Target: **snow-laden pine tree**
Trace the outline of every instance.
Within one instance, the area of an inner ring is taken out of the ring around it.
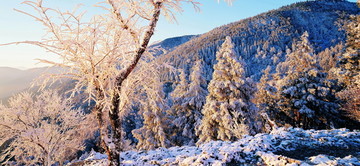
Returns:
[[[235,53],[233,44],[230,37],[226,37],[225,41],[216,55],[217,62],[214,67],[213,77],[208,86],[209,93],[206,99],[206,103],[202,111],[203,118],[197,132],[199,136],[199,141],[196,143],[199,144],[213,140],[233,141],[241,137],[246,134],[254,134],[254,119],[256,108],[254,104],[250,101],[255,89],[251,80],[245,77],[245,64]]]
[[[195,129],[200,123],[202,115],[201,114],[201,110],[204,104],[206,99],[207,93],[206,87],[207,83],[204,77],[203,67],[201,62],[202,61],[198,60],[193,67],[190,76],[190,84],[187,83],[184,72],[180,75],[181,79],[180,83],[171,94],[174,100],[174,104],[172,107],[172,113],[174,117],[173,123],[175,126],[174,134],[175,132],[175,144],[180,145],[193,145],[197,142],[197,137],[195,133]]]
[[[36,96],[27,92],[19,94],[11,98],[8,106],[0,105],[0,145],[5,142],[8,143],[3,147],[7,147],[4,151],[0,151],[0,163],[6,165],[9,160],[15,159],[17,165],[43,165],[47,166],[56,165],[63,165],[66,160],[73,159],[78,151],[84,149],[84,141],[90,137],[95,130],[89,121],[88,116],[83,114],[81,110],[73,109],[74,106],[67,101],[63,100],[56,92],[50,91],[45,91]]]
[[[141,114],[144,120],[141,128],[132,131],[133,135],[138,141],[136,148],[143,150],[147,150],[154,149],[160,147],[170,147],[169,134],[169,130],[170,122],[168,117],[166,113],[168,112],[169,108],[165,99],[165,95],[163,91],[163,85],[160,79],[159,69],[158,68],[157,63],[153,62],[148,63],[143,65],[147,69],[144,75],[149,79],[146,84],[141,84],[140,86],[141,90],[139,92],[142,97],[141,102],[140,111],[137,113]]]
[[[277,126],[274,120],[281,117],[274,117],[279,115],[279,111],[276,108],[277,103],[278,99],[277,90],[275,86],[276,85],[273,85],[274,81],[271,76],[270,71],[272,66],[268,66],[264,71],[259,83],[257,85],[257,90],[255,94],[254,95],[253,101],[257,106],[259,109],[259,113],[261,117],[261,121],[262,123],[261,128],[262,126],[261,131],[265,132],[269,132],[276,128]]]
[[[301,39],[293,45],[293,51],[287,55],[286,61],[284,63],[287,67],[287,71],[284,78],[281,79],[278,83],[279,100],[277,104],[279,110],[286,114],[291,120],[287,122],[296,127],[321,129],[328,128],[339,127],[343,122],[339,110],[338,99],[334,96],[337,89],[335,81],[326,79],[327,74],[321,71],[321,69],[314,55],[314,51],[308,39],[308,34],[306,31],[301,37]]]
[[[142,150],[149,150],[154,149],[160,147],[169,147],[170,145],[169,137],[166,131],[169,124],[165,111],[168,109],[162,97],[164,97],[163,93],[154,95],[150,94],[149,95],[147,100],[143,105],[140,112],[144,118],[143,125],[140,129],[136,129],[132,131],[133,135],[138,141],[136,148]],[[158,90],[162,90],[160,87]]]
[[[335,79],[339,77],[335,75],[333,71],[336,66],[339,59],[344,52],[345,46],[343,43],[339,43],[341,44],[338,44],[333,47],[327,48],[323,51],[317,54],[316,58],[317,57],[319,64],[324,72],[328,72],[329,73],[328,78],[333,79]]]
[[[177,105],[182,103],[182,99],[188,91],[189,85],[188,81],[186,77],[186,74],[184,70],[181,70],[180,73],[178,80],[179,80],[175,88],[171,94],[171,97],[173,100],[174,105]]]
[[[341,77],[343,82],[348,86],[353,86],[355,82],[352,80],[357,78],[355,77],[359,77],[360,69],[360,24],[360,15],[355,15],[357,16],[352,16],[350,21],[347,25],[346,27],[347,35],[346,50],[344,54],[340,57],[340,59],[338,63],[340,69],[339,73],[339,77]]]
[[[337,68],[339,77],[343,79],[340,80],[345,83],[346,86],[344,90],[337,94],[344,101],[342,105],[342,109],[347,112],[350,117],[360,122],[360,94],[359,96],[360,90],[360,54],[360,15],[355,15],[357,16],[352,16],[351,21],[347,25],[347,35],[346,50],[340,59],[339,64],[339,68]],[[358,2],[359,8],[360,6],[359,0]]]

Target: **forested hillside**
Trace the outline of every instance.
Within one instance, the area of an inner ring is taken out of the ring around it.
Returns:
[[[247,70],[247,75],[259,80],[261,75],[261,71],[270,65],[273,71],[278,63],[285,60],[285,55],[292,47],[293,42],[299,39],[306,30],[309,34],[309,39],[314,48],[316,53],[323,51],[327,48],[333,47],[346,41],[346,34],[343,27],[350,14],[359,14],[360,10],[355,3],[339,0],[323,0],[317,1],[300,2],[287,6],[236,22],[216,28],[179,46],[174,50],[167,54],[161,56],[158,60],[168,62],[179,68],[185,69],[187,74],[196,59],[200,59],[204,61],[206,70],[206,76],[209,81],[211,79],[212,67],[215,62],[215,54],[227,35],[231,37],[235,45],[235,50],[239,56],[243,58],[248,65]]]
[[[174,48],[171,48],[169,52],[159,56],[156,60],[159,64],[165,62],[175,67],[176,71],[164,68],[160,69],[161,80],[164,85],[165,99],[166,103],[161,116],[166,117],[166,121],[171,120],[175,123],[163,122],[159,125],[169,132],[163,135],[175,145],[193,145],[197,139],[193,134],[200,135],[200,131],[205,132],[211,128],[217,132],[204,134],[207,138],[200,138],[199,142],[206,140],[219,139],[220,131],[224,132],[220,140],[234,140],[245,133],[255,133],[259,131],[270,130],[275,126],[290,125],[296,127],[322,129],[344,127],[356,128],[358,123],[347,117],[346,113],[339,108],[343,102],[336,94],[345,88],[339,75],[334,71],[339,69],[340,56],[345,53],[346,43],[348,39],[346,28],[351,21],[350,15],[359,14],[360,10],[355,3],[344,1],[321,0],[296,3],[285,7],[222,26],[204,34],[192,37],[189,41]],[[137,112],[143,108],[135,103],[132,112],[124,123],[125,137],[133,142],[138,141],[133,136],[131,131],[143,125],[137,121],[145,117],[149,112]],[[224,61],[215,57],[222,54],[221,50],[226,36],[229,36],[233,46],[233,60]],[[235,121],[243,128],[235,130],[240,133],[232,133],[226,129],[230,119],[203,120],[207,117],[217,116],[221,117],[226,114],[235,119],[247,119]],[[232,108],[221,108],[215,111],[215,105],[223,105],[223,101]],[[164,40],[161,45],[172,45],[165,43],[173,41]],[[253,107],[250,99],[257,105],[257,109]],[[230,92],[234,89],[241,89],[240,92]],[[230,103],[234,100],[245,104]],[[226,87],[231,90],[222,92]],[[236,66],[232,61],[239,61]],[[217,62],[223,66],[216,67]],[[261,81],[257,86],[253,83]],[[226,103],[225,96],[229,97]],[[262,78],[263,73],[268,73]],[[184,40],[189,38],[185,35]],[[232,67],[226,68],[227,64]],[[198,127],[203,128],[196,131]],[[238,111],[233,112],[227,109]],[[133,119],[138,116],[138,120]],[[174,135],[170,133],[178,133]]]

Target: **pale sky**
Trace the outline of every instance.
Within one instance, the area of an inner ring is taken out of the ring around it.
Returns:
[[[155,35],[153,36],[152,41],[156,41],[171,37],[194,34],[201,34],[207,32],[216,27],[249,17],[296,2],[301,0],[235,0],[231,7],[224,2],[217,3],[217,0],[198,0],[202,3],[201,12],[196,12],[188,5],[184,5],[184,13],[177,15],[177,23],[169,23],[163,18],[161,18],[156,29]],[[43,34],[43,27],[28,16],[17,12],[13,10],[15,8],[20,9],[24,9],[31,12],[27,6],[21,4],[22,0],[2,0],[0,7],[0,43],[4,43],[28,40],[40,40]],[[56,56],[50,54],[35,46],[25,45],[13,45],[11,46],[0,46],[0,67],[11,67],[25,69],[43,66],[43,65],[37,63],[36,59],[38,58],[54,60]],[[43,0],[46,2],[47,6],[58,9],[72,9],[76,4],[81,3],[85,5],[83,8],[88,10],[88,14],[96,14],[97,10],[92,8],[91,6],[100,0]],[[357,0],[350,0],[351,2],[355,2]]]

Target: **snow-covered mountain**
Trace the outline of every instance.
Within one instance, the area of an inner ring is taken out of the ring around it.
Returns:
[[[188,74],[195,59],[202,59],[205,63],[207,69],[206,76],[211,80],[212,67],[215,62],[215,55],[220,45],[224,40],[226,36],[230,36],[235,44],[235,51],[244,59],[247,64],[247,74],[253,76],[257,81],[261,75],[261,70],[265,69],[268,65],[274,66],[285,59],[286,50],[291,49],[293,42],[299,40],[300,37],[306,30],[309,34],[309,38],[317,53],[341,43],[345,43],[346,39],[346,35],[343,26],[350,14],[359,14],[360,10],[355,3],[349,2],[342,0],[318,0],[314,1],[301,2],[286,6],[262,14],[225,25],[214,29],[206,33],[194,37],[189,41],[177,47],[168,53],[160,56],[159,60],[167,62],[178,68],[185,69]],[[164,73],[164,78],[169,74]],[[163,42],[172,42],[172,40],[168,41]],[[171,80],[172,78],[166,78]]]
[[[155,49],[155,55],[160,55],[165,53],[163,52],[167,52],[172,51],[178,46],[187,42],[193,38],[198,37],[195,35],[184,35],[186,36],[181,36],[164,39],[165,40],[154,42],[150,47],[150,49]]]

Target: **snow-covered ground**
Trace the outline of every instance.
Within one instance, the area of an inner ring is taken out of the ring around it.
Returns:
[[[280,128],[273,131],[269,134],[258,134],[254,136],[247,136],[235,142],[213,141],[202,145],[198,147],[192,146],[188,146],[167,148],[161,148],[150,151],[127,151],[121,153],[121,165],[127,166],[142,165],[195,165],[242,165],[246,164],[263,165],[300,165],[304,166],[309,165],[335,165],[360,166],[360,131],[350,131],[346,129],[320,130],[306,130],[295,128]],[[92,151],[88,156],[84,156],[83,160],[83,164],[88,165],[106,165],[107,161],[106,156]]]

